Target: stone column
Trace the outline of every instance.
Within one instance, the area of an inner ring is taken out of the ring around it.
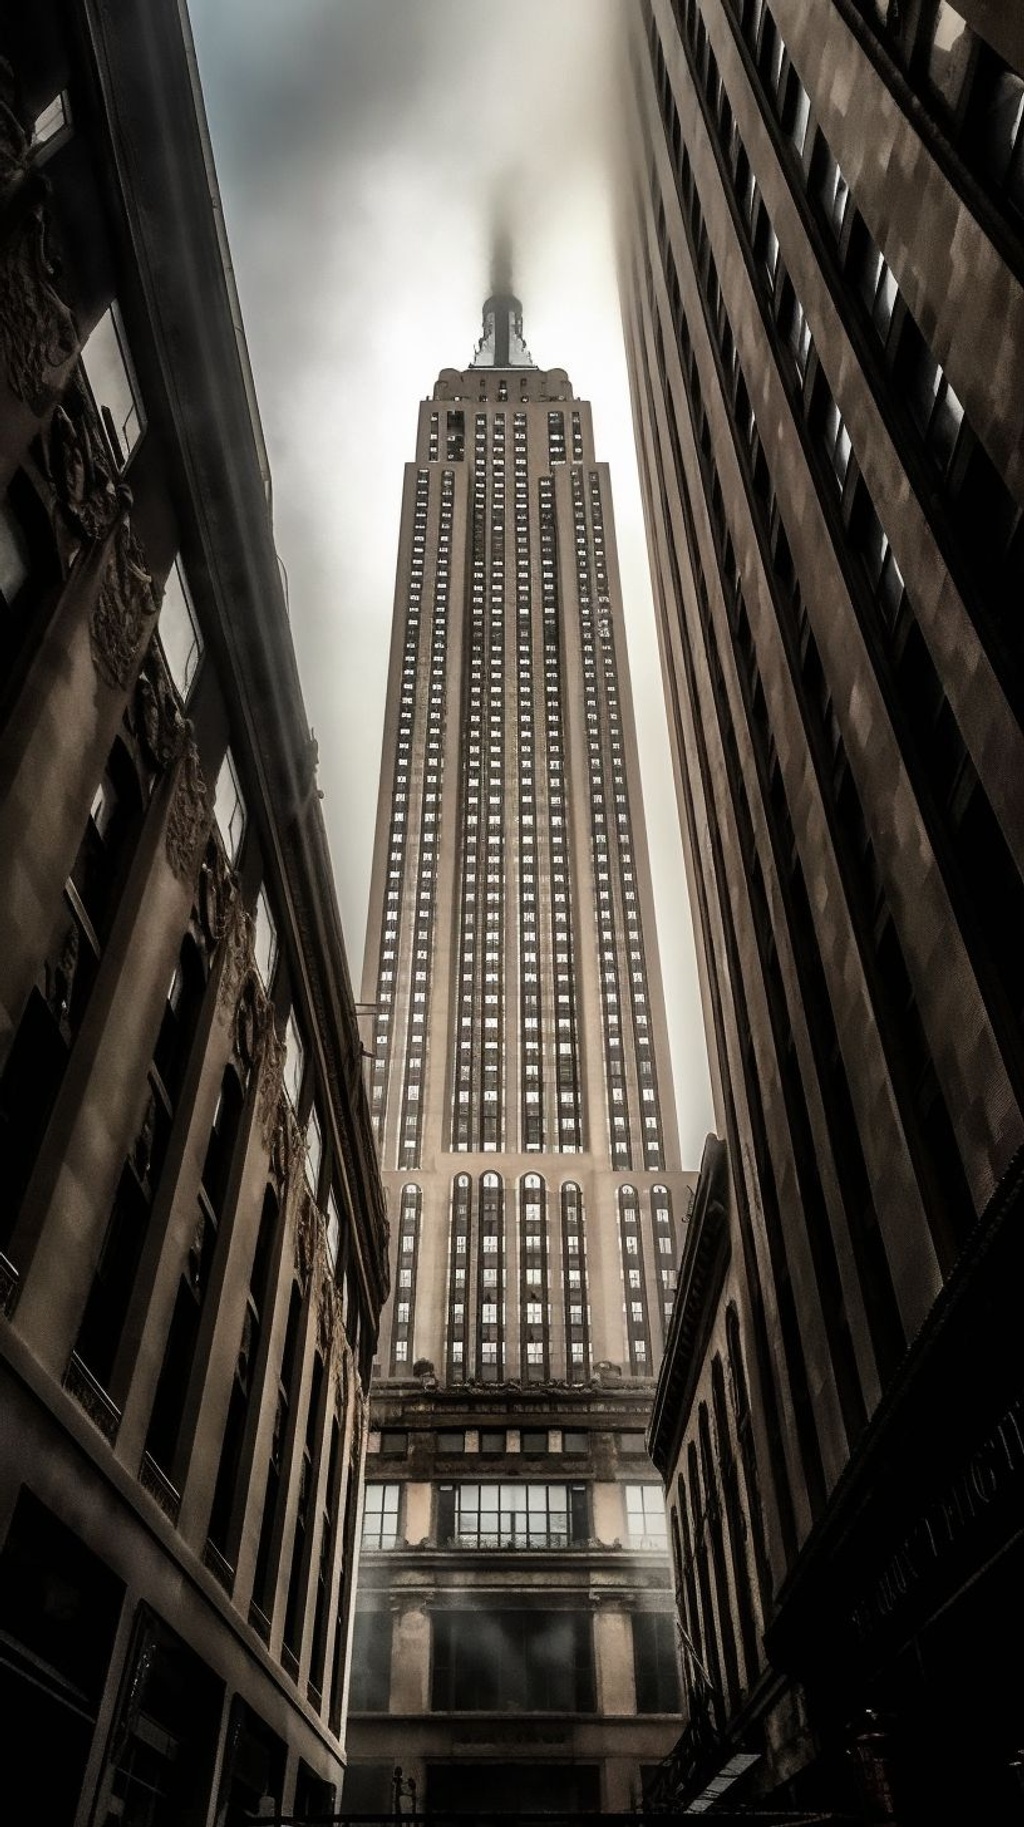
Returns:
[[[394,1620],[390,1705],[388,1710],[393,1713],[422,1715],[429,1711],[429,1687],[431,1632],[429,1613],[425,1605],[413,1600],[400,1605]]]
[[[636,1699],[631,1627],[629,1615],[608,1605],[599,1605],[594,1614],[594,1640],[598,1712],[603,1715],[636,1714]]]

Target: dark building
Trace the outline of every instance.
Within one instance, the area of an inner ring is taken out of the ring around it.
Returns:
[[[65,1823],[238,1823],[261,1804],[326,1808],[338,1798],[367,1390],[387,1272],[383,1200],[361,1071],[360,1047],[271,519],[269,475],[227,257],[212,161],[183,11],[145,0],[124,9],[44,0],[9,17],[0,84],[0,1394],[0,1705],[5,1725],[4,1808],[9,1818]]]
[[[406,469],[364,990],[373,1013],[372,1103],[392,1217],[393,1302],[385,1318],[374,1399],[354,1664],[347,1804],[387,1806],[396,1748],[421,1801],[433,1807],[627,1809],[676,1736],[678,1676],[661,1492],[642,1445],[674,1289],[690,1178],[680,1171],[607,466],[596,459],[589,403],[574,396],[565,370],[537,368],[524,344],[520,302],[505,290],[486,300],[482,339],[469,368],[444,370],[419,411],[414,461]]]
[[[733,1793],[873,1808],[872,1819],[1019,1819],[1022,1430],[1019,1335],[1024,955],[1024,693],[1020,614],[1024,581],[1024,17],[985,0],[645,0],[630,12],[629,174],[622,246],[627,342],[681,812],[699,935],[720,1136],[705,1156],[651,1439],[666,1485],[688,1669],[688,1714],[673,1777],[684,1796],[735,1778]]]

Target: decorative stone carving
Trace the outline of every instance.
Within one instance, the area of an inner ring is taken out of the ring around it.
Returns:
[[[329,1272],[321,1277],[318,1293],[317,1316],[317,1337],[318,1347],[325,1363],[329,1357],[334,1341],[337,1317],[333,1296],[333,1285]]]
[[[221,996],[230,1005],[235,1005],[241,997],[243,985],[248,985],[249,978],[255,976],[253,965],[253,923],[243,906],[237,893],[228,913],[224,931],[225,964],[221,982]],[[236,1046],[239,1032],[236,1026]],[[250,1055],[246,1063],[252,1063]]]
[[[152,649],[136,684],[134,710],[134,721],[146,758],[154,768],[162,771],[173,763],[181,752],[186,738],[187,727],[165,667],[157,654]]]
[[[165,847],[168,861],[177,878],[187,884],[195,880],[203,847],[211,820],[209,799],[194,743],[187,739],[182,753],[172,794],[165,836]]]
[[[4,59],[0,59],[0,200],[5,199],[14,191],[29,167],[31,151],[31,127],[20,106],[15,77],[10,64]]]
[[[316,1224],[313,1203],[307,1189],[303,1188],[299,1196],[296,1229],[296,1271],[303,1292],[307,1286],[314,1262],[316,1242]]]
[[[199,877],[196,898],[196,911],[199,930],[197,934],[208,954],[214,950],[224,932],[234,892],[234,887],[225,857],[219,845],[211,841]]]
[[[44,451],[44,466],[63,518],[76,536],[92,541],[103,539],[118,515],[132,504],[131,492],[127,485],[118,483],[112,469],[109,453],[94,407],[80,372],[75,370],[52,417]]]
[[[278,1183],[279,1191],[284,1177],[275,1158],[275,1153],[278,1136],[277,1121],[283,1078],[285,1047],[277,1032],[272,1006],[268,1002],[258,1097],[258,1109],[261,1131],[271,1156],[271,1171]]]
[[[272,1024],[268,1003],[255,969],[250,969],[244,978],[235,1009],[234,1028],[234,1049],[246,1073],[259,1068],[262,1057],[268,1029]]]
[[[107,565],[90,624],[90,639],[94,662],[101,676],[112,688],[124,690],[128,686],[151,621],[156,616],[158,601],[151,577],[145,566],[142,549],[126,514],[115,532]]]
[[[4,247],[0,269],[0,350],[11,391],[39,415],[61,390],[64,370],[78,352],[79,342],[73,315],[57,289],[58,264],[48,248],[48,229],[45,203],[40,196],[25,213]]]

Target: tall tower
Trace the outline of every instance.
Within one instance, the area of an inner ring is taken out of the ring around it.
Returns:
[[[1011,1818],[1019,1803],[1015,1747],[1021,1696],[992,1647],[1021,1614],[1019,1289],[1024,1268],[1024,952],[1024,731],[1019,608],[1024,590],[1024,13],[967,0],[645,0],[630,11],[628,130],[633,156],[623,223],[624,314],[675,760],[702,952],[722,1148],[710,1147],[693,1211],[652,1442],[670,1497],[677,1584],[694,1657],[680,1770],[683,1803],[728,1768],[742,1736],[748,1789],[788,1805],[864,1810],[848,1786],[863,1771],[872,1812],[910,1821]]]
[[[674,1287],[687,1182],[680,1172],[607,469],[595,458],[589,404],[573,397],[565,371],[537,369],[524,342],[521,303],[498,279],[471,367],[444,370],[419,415],[415,460],[406,471],[364,994],[375,1009],[369,1082],[391,1212],[395,1299],[382,1335],[366,1519],[346,1804],[386,1802],[398,1715],[421,1801],[480,1798],[624,1808],[670,1741],[678,1692],[659,1489],[643,1454],[643,1434]]]

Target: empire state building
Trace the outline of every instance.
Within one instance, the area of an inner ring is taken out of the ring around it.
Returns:
[[[365,1518],[346,1805],[371,1801],[395,1762],[396,1722],[420,1799],[439,1806],[470,1794],[477,1766],[493,1804],[496,1757],[515,1805],[530,1806],[541,1744],[547,1795],[577,1806],[625,1807],[638,1797],[640,1767],[658,1761],[675,1734],[678,1692],[660,1490],[643,1452],[643,1434],[673,1298],[690,1179],[680,1171],[607,466],[596,459],[589,403],[574,397],[566,371],[536,367],[524,340],[520,300],[501,289],[485,301],[482,337],[468,370],[445,369],[419,412],[414,462],[406,466],[364,990],[372,1015],[371,1100],[390,1205],[393,1301],[382,1328]],[[518,1725],[494,1735],[486,1716],[512,1714]]]

